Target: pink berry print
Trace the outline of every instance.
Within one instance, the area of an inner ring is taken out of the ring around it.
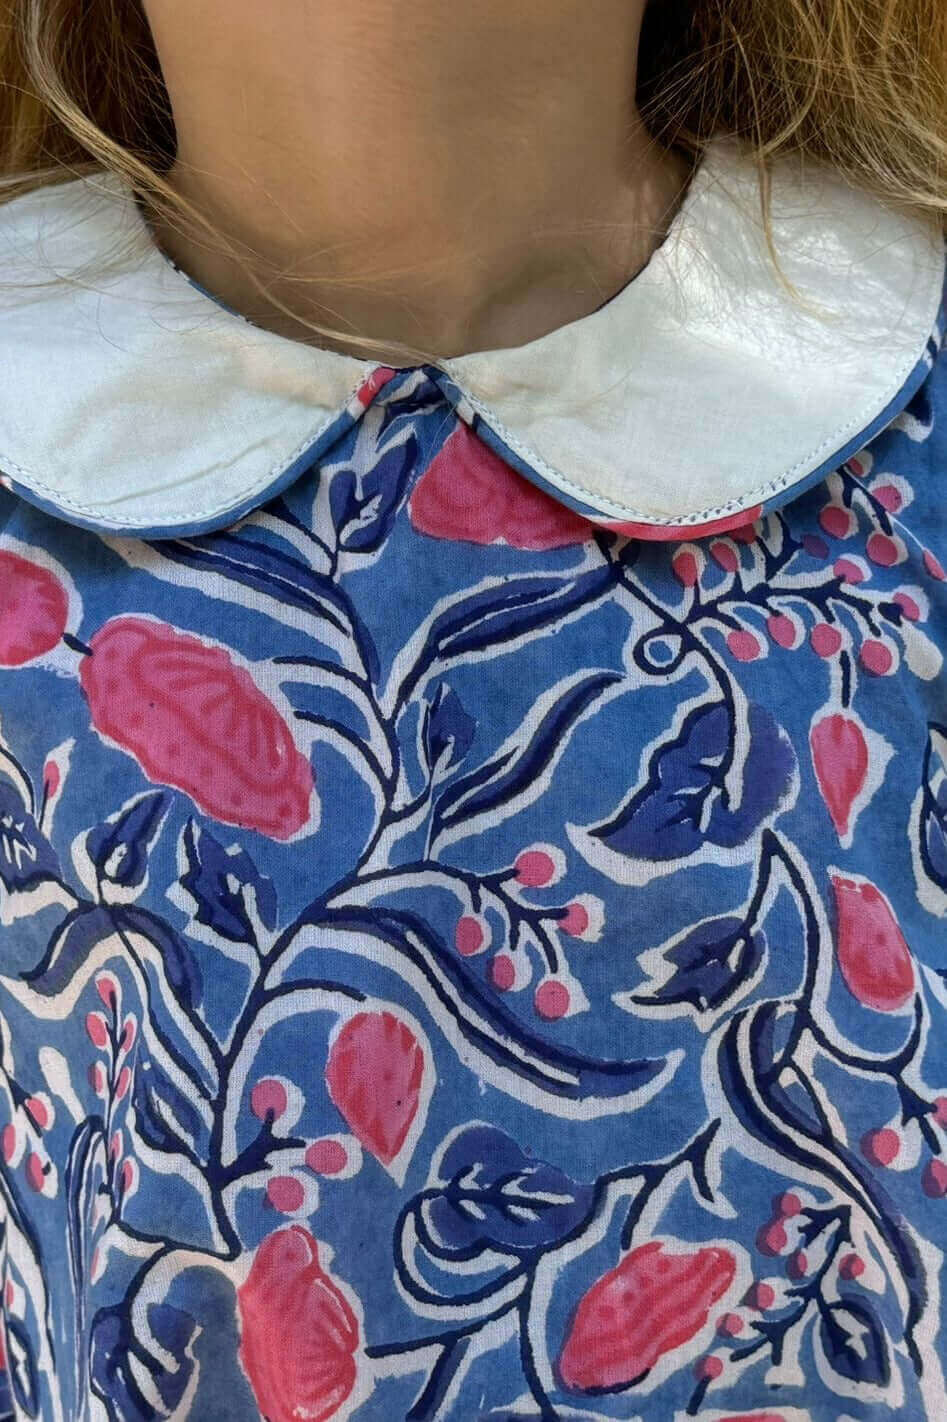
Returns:
[[[865,1263],[857,1253],[850,1252],[843,1255],[839,1260],[839,1275],[848,1280],[855,1280],[865,1272]]]
[[[842,636],[838,628],[826,622],[818,622],[812,628],[810,634],[810,642],[815,652],[820,656],[826,658],[834,656],[840,649],[842,645]]]
[[[895,485],[884,483],[874,485],[871,492],[876,500],[890,513],[897,513],[902,508],[903,500],[901,492]]]
[[[903,559],[904,551],[898,540],[887,534],[876,531],[870,535],[866,543],[866,552],[869,559],[877,565],[885,567],[893,566]]]
[[[580,1302],[559,1361],[559,1374],[568,1389],[583,1391],[623,1386],[649,1370],[664,1354],[693,1337],[705,1325],[711,1308],[731,1288],[737,1265],[730,1251],[712,1247],[684,1253],[666,1252],[663,1242],[653,1241],[635,1249],[591,1287]]]
[[[796,626],[790,617],[783,614],[772,614],[768,617],[766,625],[769,636],[777,645],[787,649],[793,648],[797,643],[798,635]]]
[[[724,570],[731,573],[737,570],[739,566],[739,560],[735,550],[730,543],[718,540],[711,544],[710,551],[711,555],[717,564]]]
[[[776,1257],[784,1251],[788,1242],[788,1237],[782,1222],[778,1220],[773,1220],[763,1225],[758,1232],[756,1242],[758,1251],[769,1257]]]
[[[0,667],[20,667],[52,650],[59,642],[65,632],[69,610],[68,595],[61,582],[46,568],[10,551],[0,551]]]
[[[930,576],[939,581],[947,580],[947,573],[939,560],[932,551],[925,549],[923,555],[923,562],[925,569]]]
[[[386,1166],[400,1153],[419,1109],[425,1066],[424,1051],[409,1026],[389,1011],[379,1012],[360,1012],[343,1024],[331,1046],[325,1074],[329,1095],[362,1145]]]
[[[539,984],[535,990],[534,1003],[537,1014],[546,1020],[552,1021],[560,1019],[568,1013],[571,1001],[569,991],[565,984],[558,980],[550,978]]]
[[[837,577],[841,578],[844,582],[857,584],[866,580],[866,574],[864,568],[854,560],[846,557],[839,557],[833,565],[833,571]]]
[[[108,1029],[106,1020],[100,1012],[89,1012],[86,1018],[86,1030],[89,1037],[94,1046],[101,1050],[105,1049],[108,1042]]]
[[[590,925],[590,918],[587,908],[580,902],[574,902],[566,906],[566,913],[558,920],[561,931],[573,936],[580,937],[587,932]]]
[[[799,1196],[793,1192],[787,1192],[776,1197],[773,1203],[774,1213],[782,1218],[792,1218],[800,1214],[803,1207]]]
[[[717,1355],[709,1354],[698,1359],[694,1366],[694,1373],[698,1380],[704,1382],[714,1381],[721,1376],[724,1366],[723,1360]]]
[[[724,1337],[736,1337],[743,1331],[745,1324],[740,1314],[733,1312],[728,1312],[720,1317],[717,1321],[716,1327],[718,1334]]]
[[[544,888],[553,884],[561,877],[564,870],[563,854],[552,846],[536,845],[523,850],[516,858],[514,865],[515,878],[520,885],[527,888]]]
[[[313,1141],[305,1152],[305,1161],[308,1167],[318,1174],[328,1176],[336,1175],[345,1170],[349,1162],[348,1154],[341,1142],[330,1138]]]
[[[283,1213],[293,1213],[302,1207],[306,1195],[301,1182],[291,1175],[270,1177],[266,1187],[266,1196],[269,1203],[273,1208]]]
[[[931,1198],[942,1198],[947,1196],[947,1164],[941,1158],[933,1158],[926,1164],[922,1173],[922,1187],[925,1194]]]
[[[754,660],[762,653],[762,645],[755,634],[745,629],[733,629],[727,635],[726,641],[729,650],[736,660],[744,662]]]
[[[299,751],[281,714],[224,647],[211,644],[169,625],[135,616],[119,616],[106,623],[90,640],[92,655],[83,658],[79,678],[98,732],[134,756],[150,779],[185,791],[204,812],[223,822],[249,827],[277,840],[288,840],[309,818],[314,779],[309,761]]]
[[[744,1306],[761,1312],[770,1309],[774,1304],[776,1297],[776,1292],[772,1285],[764,1281],[756,1281],[751,1285],[743,1299]]]
[[[935,1122],[943,1128],[947,1128],[947,1095],[938,1095],[933,1102],[933,1110],[932,1115]]]
[[[790,1278],[797,1281],[802,1279],[806,1274],[808,1270],[808,1260],[804,1251],[800,1250],[796,1250],[789,1258],[787,1264],[787,1272]]]
[[[516,979],[516,971],[514,962],[508,954],[499,953],[494,957],[491,967],[491,979],[494,985],[499,991],[504,992],[511,990],[514,986]]]
[[[276,1079],[266,1078],[256,1083],[251,1092],[250,1105],[253,1115],[262,1121],[276,1121],[285,1113],[288,1103],[288,1097],[284,1085]]]
[[[872,1164],[883,1167],[890,1166],[899,1154],[901,1143],[898,1133],[890,1128],[878,1128],[865,1133],[861,1142],[862,1153]]]
[[[892,601],[900,607],[905,618],[910,621],[918,621],[921,617],[921,610],[915,598],[905,591],[899,590],[892,595]]]
[[[455,945],[461,956],[471,956],[481,951],[487,944],[487,935],[482,920],[472,915],[464,915],[458,920],[455,930]]]
[[[836,539],[843,539],[850,536],[854,530],[855,520],[850,510],[838,505],[830,504],[821,510],[819,517],[819,523],[825,533]]]
[[[859,652],[859,661],[863,668],[874,675],[887,675],[894,667],[894,656],[891,648],[879,639],[866,639],[861,645]]]
[[[867,879],[833,873],[830,877],[835,898],[836,920],[836,953],[842,975],[851,993],[865,1006],[884,1012],[900,1010],[909,1000],[915,991],[915,970],[912,956],[887,899],[877,887]]]
[[[240,1336],[239,1359],[251,1385],[260,1414],[272,1422],[326,1422],[337,1416],[356,1386],[360,1330],[357,1316],[335,1279],[321,1268],[318,1241],[299,1224],[271,1234],[257,1249],[247,1279],[237,1290]]]
[[[46,1181],[46,1177],[42,1158],[35,1152],[31,1152],[26,1159],[25,1170],[26,1179],[31,1189],[38,1193],[42,1192]]]
[[[694,553],[689,550],[682,550],[675,554],[671,561],[672,570],[680,583],[685,587],[692,587],[698,582],[700,571],[699,565]]]

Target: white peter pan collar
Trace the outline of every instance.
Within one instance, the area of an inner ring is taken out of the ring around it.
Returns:
[[[771,265],[760,217],[756,168],[733,140],[717,138],[708,147],[664,242],[640,274],[596,311],[521,346],[469,354],[428,367],[468,421],[524,475],[596,522],[658,536],[747,517],[783,502],[857,449],[906,405],[923,377],[928,343],[941,311],[946,248],[937,223],[892,211],[821,164],[777,159],[772,182],[774,240],[783,270],[806,304],[796,305]],[[252,324],[198,287],[163,254],[124,179],[99,173],[30,192],[0,207],[0,478],[27,499],[83,527],[160,537],[224,527],[285,487],[357,418],[385,366],[288,339]]]

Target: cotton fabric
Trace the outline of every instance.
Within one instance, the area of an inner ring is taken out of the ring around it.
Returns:
[[[816,1422],[942,1416],[947,1330],[942,1290],[947,1224],[947,387],[942,239],[819,174],[804,205],[789,174],[777,188],[786,258],[819,273],[840,320],[805,328],[820,380],[804,379],[795,319],[774,296],[746,205],[708,237],[714,179],[748,191],[755,172],[726,145],[714,150],[656,262],[599,312],[522,348],[396,371],[295,345],[231,314],[152,247],[107,297],[109,240],[138,208],[100,207],[85,249],[71,224],[87,186],[0,209],[0,228],[25,261],[40,228],[58,255],[99,259],[102,285],[11,296],[0,321],[6,380],[0,411],[0,805],[0,1191],[3,1229],[0,1418],[467,1422],[590,1419]],[[720,300],[644,331],[647,361],[628,345],[630,315],[717,290]],[[692,406],[647,373],[691,360]],[[703,243],[700,288],[679,285],[680,253]],[[186,305],[176,327],[159,295],[163,280]],[[584,480],[581,435],[585,418],[598,475]],[[616,390],[604,378],[627,362],[634,378]]]

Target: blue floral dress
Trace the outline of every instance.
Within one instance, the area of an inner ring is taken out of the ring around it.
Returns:
[[[4,288],[0,320],[0,1418],[49,1422],[488,1422],[617,1419],[788,1422],[943,1417],[947,1222],[947,380],[941,236],[820,173],[777,172],[775,230],[800,306],[771,271],[750,196],[756,173],[727,142],[711,144],[666,241],[641,275],[591,315],[522,347],[397,370],[304,346],[254,327],[187,278],[151,241],[136,201],[109,178],[73,179],[0,208],[8,271],[83,258],[83,279]]]

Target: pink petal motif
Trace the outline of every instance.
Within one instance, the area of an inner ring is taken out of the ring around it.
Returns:
[[[864,1005],[879,1011],[897,1011],[910,999],[915,989],[915,970],[912,956],[886,897],[867,879],[831,874],[836,907],[836,951],[841,972],[850,991]]]
[[[685,1253],[665,1254],[662,1241],[652,1241],[632,1251],[612,1270],[604,1275],[582,1298],[559,1361],[559,1373],[567,1388],[583,1391],[624,1387],[648,1372],[661,1356],[691,1339],[702,1329],[714,1304],[729,1290],[736,1273],[736,1260],[727,1250],[711,1247]]]
[[[519,549],[538,551],[590,541],[596,527],[514,471],[464,423],[460,422],[430,463],[413,492],[409,506],[410,521],[417,530],[435,538],[467,541],[483,545],[502,542]]]
[[[331,1046],[325,1074],[329,1094],[358,1140],[387,1167],[399,1154],[418,1111],[425,1064],[423,1049],[408,1026],[388,1011],[359,1013],[343,1024]]]
[[[186,791],[202,810],[220,821],[251,828],[280,841],[289,838],[308,821],[314,781],[311,765],[296,746],[285,720],[243,667],[237,665],[226,648],[208,643],[167,624],[132,615],[112,618],[91,639],[92,655],[83,660],[79,675],[97,731],[133,755],[151,780]]]
[[[810,730],[810,749],[818,785],[840,839],[845,840],[850,833],[852,807],[865,788],[869,767],[869,754],[866,739],[859,721],[851,715],[834,712],[824,716],[813,724]]]
[[[0,551],[0,666],[18,667],[46,653],[56,646],[65,631],[68,617],[68,594],[60,581],[47,569],[21,556],[8,551]]]
[[[239,1358],[249,1380],[261,1415],[269,1422],[324,1422],[336,1415],[354,1389],[357,1378],[356,1350],[359,1344],[359,1325],[354,1311],[331,1276],[322,1270],[318,1256],[319,1244],[302,1225],[294,1225],[271,1234],[257,1249],[248,1277],[237,1292],[241,1331]]]

